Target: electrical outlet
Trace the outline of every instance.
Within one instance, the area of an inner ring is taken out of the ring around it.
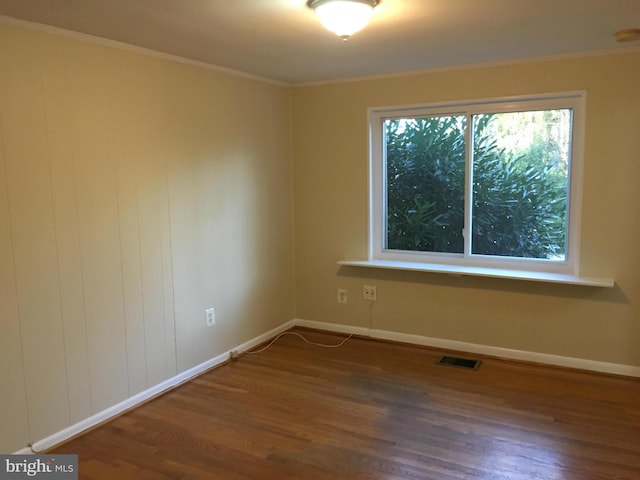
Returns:
[[[376,299],[376,286],[366,285],[364,285],[363,290],[363,298],[367,300],[375,301]]]
[[[347,290],[345,289],[337,289],[337,302],[341,304],[347,304]]]
[[[211,327],[214,326],[216,322],[215,317],[215,310],[212,306],[211,308],[207,308],[205,311],[205,323],[207,327]]]

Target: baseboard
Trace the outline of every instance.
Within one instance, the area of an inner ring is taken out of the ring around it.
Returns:
[[[365,337],[370,337],[371,329],[367,328],[340,324],[327,323],[301,319],[295,319],[294,322],[295,326],[332,332],[335,333],[352,334]]]
[[[32,444],[33,452],[30,447],[19,450],[14,454],[29,454],[48,450],[84,432],[156,397],[227,361],[230,357],[231,351],[244,352],[296,326],[346,334],[351,334],[378,339],[485,355],[516,360],[632,377],[640,377],[640,367],[569,357],[483,345],[368,328],[300,319],[294,319],[183,372],[98,413]]]
[[[159,395],[168,391],[229,360],[231,351],[243,352],[260,344],[295,326],[295,321],[293,320],[256,337],[221,354],[183,372],[98,413],[32,444],[32,448],[24,448],[14,453],[17,454],[29,454],[48,450],[100,424],[110,420],[125,412],[146,402]]]
[[[24,448],[22,449],[17,451],[12,454],[17,455],[29,455],[35,453],[31,451],[32,450],[28,448]]]
[[[611,363],[578,358],[498,347],[444,339],[394,332],[390,331],[343,325],[300,319],[294,321],[296,326],[347,334],[353,334],[372,338],[425,346],[502,358],[590,371],[632,377],[640,377],[640,367],[629,365]]]

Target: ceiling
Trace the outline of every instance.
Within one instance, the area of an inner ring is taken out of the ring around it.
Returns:
[[[637,49],[640,43],[617,43],[613,35],[618,29],[640,27],[640,0],[382,0],[368,26],[345,42],[323,28],[304,0],[0,0],[0,15],[88,34],[235,70],[288,84],[301,84],[491,62],[598,51]]]

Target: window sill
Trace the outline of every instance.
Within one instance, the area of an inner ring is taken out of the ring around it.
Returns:
[[[454,276],[478,276],[507,279],[542,282],[567,284],[610,288],[614,286],[614,279],[605,278],[587,277],[556,273],[529,271],[512,270],[492,268],[419,263],[377,260],[367,260],[363,261],[353,260],[341,260],[336,263],[344,266],[412,271],[448,274]]]

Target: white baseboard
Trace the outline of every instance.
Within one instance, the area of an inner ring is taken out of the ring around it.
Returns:
[[[112,419],[126,411],[144,403],[149,400],[188,381],[210,369],[219,365],[230,359],[231,351],[243,352],[256,346],[295,326],[295,321],[293,320],[254,338],[211,359],[206,361],[183,372],[98,413],[32,444],[33,451],[27,447],[14,453],[19,454],[28,454],[45,451],[100,424]]]
[[[604,362],[578,358],[498,347],[464,342],[374,329],[321,322],[301,319],[295,319],[295,326],[311,328],[339,333],[352,334],[378,339],[425,346],[515,360],[558,366],[589,371],[633,377],[640,377],[640,367],[636,366]]]
[[[366,337],[370,337],[371,329],[363,327],[359,327],[347,325],[329,323],[300,319],[295,319],[294,323],[296,327],[302,327],[327,331],[335,333],[352,334]]]
[[[24,448],[13,453],[16,455],[29,455],[33,453],[29,448]]]
[[[230,358],[231,351],[244,352],[296,326],[346,334],[352,334],[372,338],[491,356],[496,357],[558,366],[590,371],[634,377],[640,377],[640,367],[628,365],[611,363],[526,351],[463,342],[346,325],[327,323],[301,319],[294,319],[175,376],[98,413],[32,444],[34,451],[38,452],[47,450],[102,423],[110,420],[130,409],[140,405],[151,399],[188,381],[210,369],[223,363]],[[27,454],[34,453],[27,446],[14,454]]]

